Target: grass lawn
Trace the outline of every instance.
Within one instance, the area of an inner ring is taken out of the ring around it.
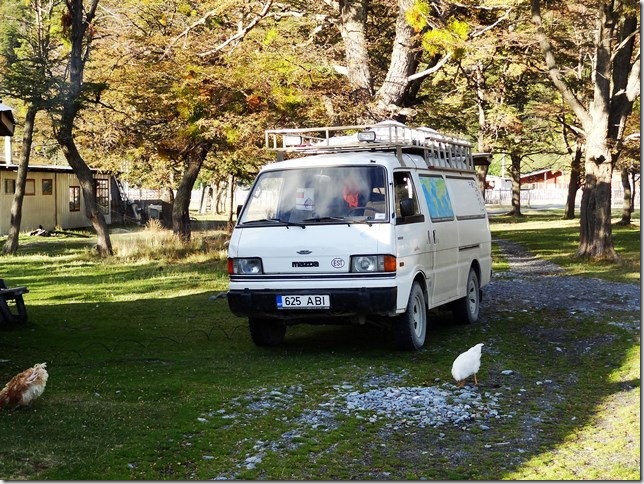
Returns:
[[[226,478],[253,479],[636,479],[640,478],[639,415],[640,333],[617,323],[639,321],[639,315],[630,313],[578,317],[545,309],[534,313],[502,311],[472,326],[457,326],[441,313],[434,315],[427,348],[418,352],[394,351],[388,333],[371,327],[299,326],[288,329],[285,344],[277,349],[259,349],[251,343],[245,320],[231,315],[225,300],[208,298],[228,289],[221,232],[197,232],[190,247],[178,248],[160,230],[113,234],[117,255],[101,261],[92,254],[93,238],[81,233],[48,238],[22,236],[20,255],[0,257],[0,274],[10,286],[27,285],[28,324],[0,329],[0,384],[37,362],[47,362],[50,377],[44,394],[30,409],[0,410],[0,479],[58,480],[201,479]],[[340,388],[361,388],[370,379],[395,375],[399,386],[444,386],[451,383],[450,365],[456,355],[479,340],[486,343],[479,380],[481,392],[498,393],[500,418],[434,428],[389,425],[380,418],[373,422],[359,414],[336,415],[318,426],[302,426],[303,416],[320,415]],[[593,265],[572,260],[576,226],[553,215],[516,221],[500,217],[492,222],[493,237],[513,240],[581,275],[639,283],[639,226],[615,229],[616,244],[626,260],[621,266]],[[558,343],[577,350],[559,354],[552,349],[553,334]],[[496,256],[495,271],[508,267]],[[515,371],[511,378],[500,375],[506,367]]]

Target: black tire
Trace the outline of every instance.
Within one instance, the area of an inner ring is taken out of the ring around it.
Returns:
[[[466,296],[453,302],[452,309],[455,321],[464,324],[470,324],[474,323],[478,320],[480,311],[480,285],[478,276],[474,268],[470,268],[466,285]]]
[[[409,300],[405,313],[397,316],[394,325],[394,334],[396,345],[400,350],[419,350],[424,346],[427,333],[427,307],[424,293],[419,283],[414,282],[411,289]]]
[[[277,320],[257,318],[249,318],[249,328],[251,337],[256,346],[263,347],[276,347],[282,345],[286,331],[286,325]]]

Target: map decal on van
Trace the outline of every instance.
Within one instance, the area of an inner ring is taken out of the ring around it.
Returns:
[[[432,221],[447,220],[452,220],[454,216],[453,210],[451,202],[444,178],[440,176],[420,176],[421,185],[429,208],[430,216]]]

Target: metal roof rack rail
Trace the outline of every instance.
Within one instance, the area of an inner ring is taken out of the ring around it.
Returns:
[[[402,152],[412,152],[421,154],[429,168],[436,168],[474,171],[471,144],[465,140],[452,136],[442,134],[430,128],[424,127],[412,128],[396,121],[386,121],[369,125],[336,126],[301,128],[275,129],[265,131],[265,147],[276,152],[278,161],[284,159],[285,154],[294,153],[303,155],[308,154],[336,153],[346,151],[395,151],[402,162]]]

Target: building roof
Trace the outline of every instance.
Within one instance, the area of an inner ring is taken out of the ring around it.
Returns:
[[[56,172],[61,173],[74,173],[73,170],[70,166],[52,165],[29,165],[28,172],[47,172],[52,173]],[[0,170],[5,171],[17,171],[19,165],[13,164],[4,164],[0,163]],[[97,169],[90,168],[92,173],[101,173],[101,171]]]
[[[563,171],[561,170],[544,169],[521,175],[521,183],[531,183],[540,182],[548,180],[559,177],[563,175]]]

